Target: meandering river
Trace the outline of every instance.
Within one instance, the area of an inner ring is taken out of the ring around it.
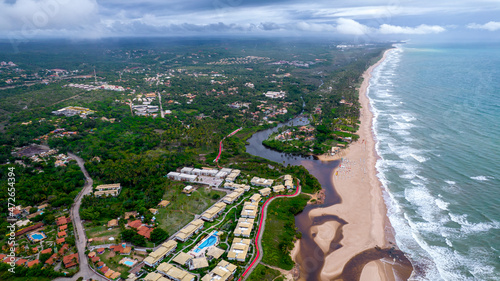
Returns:
[[[296,260],[299,265],[301,278],[302,280],[313,281],[319,280],[319,275],[323,267],[325,256],[339,246],[338,242],[343,237],[335,237],[330,246],[330,251],[325,253],[314,241],[315,234],[311,229],[313,226],[320,225],[326,222],[333,221],[345,224],[342,220],[334,216],[322,216],[310,218],[309,214],[312,209],[329,206],[340,202],[340,199],[335,190],[331,180],[333,171],[337,166],[341,162],[337,161],[323,162],[315,159],[311,156],[294,155],[286,153],[282,153],[268,148],[263,145],[261,141],[265,140],[280,127],[287,125],[300,126],[309,124],[309,120],[305,117],[299,116],[287,122],[280,124],[276,127],[257,132],[252,137],[248,139],[249,144],[246,147],[246,151],[250,154],[264,158],[285,165],[302,165],[313,175],[317,178],[325,192],[325,202],[321,205],[308,205],[295,219],[295,223],[302,235],[300,242],[300,249],[297,254]]]

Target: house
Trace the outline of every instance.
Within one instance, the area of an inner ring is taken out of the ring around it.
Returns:
[[[182,252],[180,252],[172,261],[176,263],[184,266],[185,265],[194,257],[186,253]]]
[[[261,198],[261,195],[257,193],[256,193],[250,197],[250,200],[255,203],[256,203],[260,202]]]
[[[127,220],[132,217],[136,218],[138,217],[138,213],[137,211],[133,211],[131,212],[125,212],[124,219]]]
[[[240,175],[241,171],[236,169],[234,170],[232,170],[230,174],[225,178],[226,182],[234,182],[237,176],[238,177]]]
[[[159,204],[158,203],[158,207],[163,208],[167,207],[170,203],[170,201],[165,200],[161,200]]]
[[[92,258],[96,256],[96,252],[92,251],[94,252],[90,252],[87,256],[89,257],[87,258]]]
[[[215,268],[207,274],[201,278],[201,281],[226,281],[232,279],[232,278],[236,271],[237,268],[238,267],[224,260],[221,260]]]
[[[27,267],[30,268],[34,266],[39,264],[40,263],[38,259],[36,259],[27,263]]]
[[[109,221],[108,220],[107,227],[110,228],[115,227],[119,225],[118,222],[118,220],[117,219],[113,219]]]
[[[205,268],[209,266],[208,261],[205,257],[199,257],[201,258],[190,259],[192,260],[188,261],[188,265],[190,270],[194,270],[202,268]]]
[[[68,255],[63,257],[63,261],[65,268],[70,268],[78,264],[78,253],[73,253],[75,254]]]
[[[43,250],[39,253],[41,254],[45,254],[52,253],[53,249],[52,248],[48,248]]]
[[[278,186],[274,186],[272,187],[273,191],[273,192],[278,193],[284,191],[285,187],[284,185],[276,185]]]
[[[234,235],[237,237],[241,236],[249,238],[254,225],[254,219],[248,218],[239,218],[239,219],[234,231]]]
[[[264,196],[269,196],[271,192],[271,188],[265,188],[260,190],[259,189],[259,193],[263,196],[266,197]]]
[[[171,264],[167,263],[161,263],[159,267],[157,269],[158,272],[164,275],[170,279],[176,281],[194,281],[196,277],[196,276],[184,270],[178,268]]]
[[[223,186],[224,188],[233,190],[238,189],[242,189],[246,192],[250,190],[250,186],[245,184],[238,184],[230,182],[225,182],[224,186]]]
[[[115,271],[111,269],[110,268],[107,272],[106,270],[105,276],[106,278],[110,278],[112,274],[113,275],[115,272]]]
[[[120,278],[121,274],[122,273],[116,272],[112,274],[109,278],[109,279],[114,280],[118,280]]]
[[[186,185],[188,186],[184,187],[182,193],[184,193],[188,195],[188,196],[195,190],[192,185]]]
[[[159,273],[153,272],[152,272],[151,272],[147,274],[145,278],[144,276],[144,281],[165,281],[162,279],[169,280],[165,278]]]
[[[101,259],[97,256],[96,256],[92,258],[91,257],[91,261],[94,263],[101,261],[99,260]]]
[[[221,200],[227,204],[233,204],[240,196],[244,194],[245,190],[240,188],[238,188],[234,190],[235,191],[231,193],[226,195],[226,196]]]
[[[105,266],[105,263],[103,261],[99,261],[96,266],[97,266],[98,269],[100,269]]]
[[[150,208],[149,210],[153,215],[157,215],[159,213],[158,209]]]
[[[211,248],[210,246],[206,253],[206,255],[210,260],[213,259],[219,259],[225,251],[225,250],[222,249],[215,246],[212,246]]]
[[[64,225],[59,226],[59,230],[60,232],[66,230],[68,227],[66,224]]]
[[[97,251],[97,254],[103,254],[105,250],[105,248],[99,248],[95,251]]]
[[[177,242],[176,242],[172,240],[168,240],[168,241],[162,244],[160,248],[159,248],[155,251],[150,253],[146,259],[144,259],[144,263],[149,266],[151,267],[155,267],[160,261],[164,259],[164,257],[168,255],[174,251],[177,246]]]
[[[64,231],[60,231],[62,232],[58,232],[57,235],[59,238],[66,237],[67,235],[68,234]]]
[[[109,267],[107,266],[105,266],[101,268],[100,270],[104,275],[109,269]]]
[[[66,216],[62,216],[62,217],[57,218],[56,223],[57,226],[61,226],[62,225],[67,224],[72,221],[70,219],[65,217]]]
[[[258,202],[251,202],[247,201],[246,203],[245,201],[243,208],[241,212],[241,217],[246,218],[250,218],[254,219],[258,216],[257,215],[259,209],[258,206]],[[261,195],[257,194],[255,195],[259,195],[259,196]]]
[[[64,244],[59,250],[58,252],[61,256],[63,254],[69,249],[69,245],[68,244]]]
[[[285,184],[284,184],[287,189],[289,190],[294,188],[293,183],[292,176],[290,175],[285,175],[284,180],[285,180]]]
[[[203,220],[212,222],[216,218],[225,210],[226,206],[226,204],[222,202],[219,202],[215,204],[210,208],[204,212],[201,216],[201,217]]]
[[[24,259],[20,258],[22,259],[17,260],[15,263],[16,266],[23,266],[27,264],[28,260]]]
[[[229,260],[235,260],[243,262],[245,262],[246,257],[248,252],[251,241],[250,239],[234,238],[230,249],[227,256]]]
[[[251,184],[256,186],[267,187],[271,187],[274,181],[275,180],[261,178],[257,177],[253,177],[251,180]]]
[[[132,228],[137,230],[143,225],[141,220],[136,220],[129,222],[127,225]]]
[[[65,242],[65,238],[58,238],[60,239],[56,239],[56,244],[60,244]]]
[[[154,228],[143,225],[139,227],[137,233],[142,236],[148,239],[150,239],[151,233],[154,229]]]
[[[48,203],[44,204],[38,206],[38,211],[41,211],[47,208],[49,205]]]
[[[196,219],[186,226],[179,231],[174,238],[180,241],[184,242],[188,239],[194,234],[198,233],[199,230],[203,229],[204,224],[203,220],[199,219]]]

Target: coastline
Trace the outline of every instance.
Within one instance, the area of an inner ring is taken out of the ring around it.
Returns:
[[[309,214],[310,218],[326,215],[335,215],[348,222],[340,230],[338,225],[323,227],[325,231],[331,232],[342,231],[343,238],[339,243],[343,246],[333,252],[325,251],[325,262],[320,275],[321,280],[332,280],[346,275],[353,276],[359,273],[359,280],[395,280],[395,274],[407,276],[412,272],[407,260],[402,262],[403,265],[393,264],[391,259],[375,248],[387,249],[395,246],[392,228],[387,217],[387,210],[382,193],[382,186],[377,177],[376,164],[377,156],[375,149],[375,141],[372,129],[373,115],[371,111],[367,91],[372,71],[384,61],[390,49],[385,51],[381,59],[362,74],[363,81],[359,89],[360,117],[361,124],[358,133],[360,137],[358,141],[351,144],[342,156],[343,160],[339,168],[333,170],[331,179],[336,191],[341,198],[341,203],[328,207],[311,210]],[[331,235],[321,235],[322,229],[318,228],[318,234],[314,240],[319,245],[328,245],[332,242]],[[332,159],[320,159],[323,160],[334,160],[340,157],[332,157]],[[374,256],[381,256],[377,260]],[[390,263],[383,261],[390,259]],[[373,251],[368,254],[367,250]]]

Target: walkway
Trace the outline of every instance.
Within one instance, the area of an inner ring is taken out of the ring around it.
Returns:
[[[262,238],[261,233],[263,233],[265,228],[265,222],[267,215],[267,208],[270,202],[277,198],[282,197],[295,197],[299,195],[301,191],[301,189],[298,179],[297,181],[297,187],[295,193],[291,195],[277,195],[266,200],[261,210],[261,214],[259,222],[259,228],[255,240],[255,247],[257,252],[255,257],[253,261],[238,280],[239,281],[246,280],[251,273],[260,262],[262,259],[261,251],[262,247]]]

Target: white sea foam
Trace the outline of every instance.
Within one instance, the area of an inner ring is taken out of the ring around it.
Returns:
[[[490,176],[476,176],[474,177],[470,177],[471,179],[479,181],[487,181],[491,179],[494,179],[494,177]]]
[[[411,153],[410,152],[410,156],[419,162],[422,163],[428,160],[426,159],[428,158],[426,158],[422,156]]]
[[[461,215],[450,213],[449,214],[451,220],[459,224],[461,228],[461,231],[465,234],[469,234],[489,231],[492,229],[500,229],[500,221],[486,222],[472,223],[467,220],[467,215],[465,214]]]
[[[442,210],[448,210],[448,207],[450,203],[446,202],[441,199],[437,198],[439,199],[435,199],[435,202],[438,207]]]
[[[449,180],[445,180],[446,183],[450,185],[456,185],[456,182],[454,181]]]

